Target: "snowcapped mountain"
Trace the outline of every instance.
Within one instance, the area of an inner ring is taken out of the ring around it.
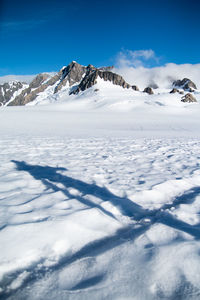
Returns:
[[[175,106],[181,103],[194,102],[200,100],[200,94],[195,83],[187,78],[176,80],[171,79],[171,86],[166,88],[160,87],[157,83],[150,85],[143,89],[139,89],[137,85],[132,85],[125,81],[123,77],[113,71],[113,67],[107,67],[97,68],[92,65],[83,66],[74,61],[67,66],[62,67],[60,71],[56,73],[43,73],[39,74],[31,81],[29,85],[20,82],[6,83],[0,86],[0,101],[1,105],[17,106],[20,105],[32,105],[65,102],[71,105],[75,100],[81,104],[84,98],[86,103],[90,102],[90,106],[105,106],[109,107],[118,106],[119,103],[125,107],[127,102],[131,108],[140,103],[147,103],[155,105],[170,105]],[[191,94],[187,95],[188,91]]]
[[[22,82],[16,81],[11,81],[4,83],[0,85],[0,105],[2,106],[8,104],[14,100],[16,96],[20,94],[24,89],[28,87],[28,84]]]
[[[38,75],[28,84],[14,82],[1,86],[2,101],[0,124],[0,148],[1,152],[0,185],[0,299],[18,300],[65,299],[76,300],[93,299],[98,300],[107,299],[114,300],[126,299],[149,300],[174,299],[197,300],[200,294],[200,204],[200,167],[199,158],[200,136],[200,107],[198,103],[187,103],[200,100],[199,86],[187,78],[187,74],[183,73],[180,80],[171,76],[170,85],[161,86],[159,81],[154,80],[154,85],[144,80],[145,85],[134,80],[130,80],[110,68],[96,68],[91,65],[86,67],[73,62],[54,74],[43,73]]]
[[[189,79],[187,78],[182,79],[184,80],[178,80],[173,82],[173,84],[175,87],[179,87],[183,89],[183,90],[187,90],[191,92],[195,90],[196,89],[197,89],[196,85]]]
[[[72,61],[67,67],[63,67],[58,73],[53,76],[44,73],[37,75],[27,88],[23,89],[23,91],[8,105],[25,105],[35,100],[37,100],[35,103],[41,102],[41,100],[49,99],[50,101],[55,100],[64,92],[66,96],[74,94],[78,94],[80,91],[84,91],[97,83],[97,79],[100,78],[106,81],[112,82],[112,84],[121,86],[124,88],[130,88],[131,86],[125,82],[125,81],[121,76],[110,71],[110,68],[96,68],[90,64],[86,67],[79,64],[74,61]]]

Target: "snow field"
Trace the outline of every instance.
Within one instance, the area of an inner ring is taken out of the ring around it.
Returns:
[[[70,89],[67,84],[59,93],[53,94],[56,85],[49,87],[31,103],[24,107],[2,107],[0,113],[0,152],[1,156],[0,179],[0,299],[19,300],[57,299],[62,300],[104,299],[119,300],[200,299],[200,241],[200,153],[199,108],[200,90],[195,91],[194,95],[198,102],[191,104],[181,102],[182,94],[170,94],[171,84],[167,75],[175,66],[171,64],[163,68],[157,68],[150,73],[141,68],[135,74],[135,69],[129,71],[126,78],[131,77],[140,88],[156,81],[160,86],[152,96],[113,85],[98,78],[96,85],[78,95],[67,96]],[[183,65],[178,72],[172,72],[177,79],[194,68],[189,65]],[[198,74],[198,65],[192,72],[195,79]]]
[[[199,215],[200,209],[199,200],[200,188],[199,150],[200,144],[199,139],[175,139],[121,138],[103,137],[99,138],[45,137],[4,136],[0,143],[1,154],[0,197],[1,226],[0,237],[0,290],[2,299],[56,299],[86,299],[90,298],[101,299],[195,299],[199,298],[200,284],[199,260],[200,246]]]

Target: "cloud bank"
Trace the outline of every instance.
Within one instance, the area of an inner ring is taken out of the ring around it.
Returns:
[[[15,81],[20,81],[26,83],[30,84],[29,83],[39,74],[34,74],[36,75],[10,75],[0,76],[0,84],[2,84],[6,82]],[[44,72],[42,73],[49,74],[51,76],[53,76],[57,73],[55,72]]]
[[[150,86],[155,87],[156,85],[160,88],[171,88],[173,80],[182,79],[186,77],[192,80],[196,84],[198,89],[200,89],[200,64],[182,64],[178,65],[174,63],[168,63],[162,66],[148,67],[149,63],[153,61],[155,65],[159,63],[159,58],[151,48],[147,50],[138,50],[134,51],[130,50],[121,51],[117,56],[115,67],[113,71],[123,76],[125,80],[129,83],[133,85],[137,85],[140,89],[144,89],[145,87]],[[8,75],[0,77],[0,84],[11,81],[15,80],[30,83],[36,75]],[[55,75],[55,72],[46,72],[51,76]]]
[[[200,89],[200,64],[182,64],[178,65],[174,63],[168,63],[163,66],[147,67],[148,63],[153,60],[156,64],[160,59],[156,56],[154,51],[150,49],[151,50],[139,50],[135,51],[127,50],[121,52],[117,55],[116,66],[113,71],[123,76],[128,83],[138,85],[139,88],[142,89],[150,85],[152,86],[156,85],[160,88],[170,88],[173,81],[178,79],[182,79],[186,77],[194,81],[198,88]]]
[[[13,81],[19,81],[27,83],[30,83],[36,75],[4,75],[6,76],[1,76],[0,79],[0,84],[2,84],[6,82]]]

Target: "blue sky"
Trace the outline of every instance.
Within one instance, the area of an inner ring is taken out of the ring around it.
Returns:
[[[56,71],[73,60],[85,65],[90,63],[96,66],[117,64],[119,59],[131,57],[149,67],[172,62],[179,64],[186,63],[200,63],[200,43],[199,39],[200,23],[199,13],[200,9],[200,0],[194,0],[143,0],[137,1],[119,0],[84,0],[65,1],[55,0],[0,0],[0,75],[15,74],[34,74],[46,71]],[[138,52],[142,50],[147,52]]]

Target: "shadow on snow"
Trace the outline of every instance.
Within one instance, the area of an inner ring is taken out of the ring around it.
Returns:
[[[200,193],[200,187],[193,188],[182,195],[174,198],[172,203],[163,205],[161,208],[153,210],[148,210],[143,208],[126,197],[121,197],[117,196],[111,192],[105,187],[101,187],[93,183],[87,183],[78,179],[75,179],[57,172],[62,171],[66,171],[66,168],[52,167],[47,166],[31,165],[23,161],[17,161],[13,160],[11,161],[16,164],[17,171],[26,171],[37,180],[39,180],[45,185],[47,189],[51,189],[55,192],[60,191],[70,198],[75,198],[89,208],[98,208],[103,213],[114,219],[117,219],[112,213],[101,206],[86,198],[85,195],[92,195],[97,197],[103,201],[108,201],[118,208],[124,217],[125,216],[130,217],[136,221],[142,221],[143,218],[150,218],[152,223],[158,222],[190,234],[196,239],[200,239],[200,231],[199,224],[194,226],[175,218],[168,212],[172,207],[176,207],[183,203],[186,204],[190,204],[194,201],[196,196]],[[79,191],[81,195],[72,195],[68,190],[69,188],[73,188]],[[58,187],[58,183],[62,184],[64,188]]]
[[[120,197],[115,195],[104,187],[100,187],[94,183],[90,184],[80,180],[72,178],[68,176],[60,174],[59,171],[66,171],[67,169],[63,168],[34,165],[30,165],[23,161],[11,160],[15,164],[18,171],[27,171],[34,179],[39,180],[46,186],[46,189],[50,189],[55,192],[60,191],[64,193],[69,198],[75,198],[88,208],[98,208],[103,213],[112,218],[117,219],[114,215],[99,205],[83,197],[86,195],[92,195],[97,197],[104,201],[108,201],[118,208],[123,215],[130,217],[136,221],[139,226],[136,227],[133,225],[125,227],[117,231],[114,235],[94,241],[86,245],[76,253],[69,257],[64,257],[59,261],[57,265],[50,267],[51,271],[59,270],[79,259],[89,256],[95,256],[110,250],[129,240],[133,241],[136,238],[147,231],[152,224],[161,223],[173,228],[187,233],[191,235],[196,239],[200,239],[200,230],[199,225],[193,226],[176,218],[170,214],[169,210],[173,207],[178,207],[181,203],[188,204],[193,202],[198,194],[200,194],[200,187],[193,188],[186,193],[173,199],[173,203],[163,205],[160,209],[148,210],[143,208],[126,197]],[[79,190],[80,195],[73,196],[68,190],[69,188],[73,188]],[[26,282],[37,280],[38,275],[33,272]],[[38,271],[41,276],[45,276],[46,270],[45,268]],[[62,184],[63,188],[57,186],[58,182]],[[149,222],[145,222],[145,218],[149,218]],[[85,286],[90,285],[90,283],[86,281]],[[10,293],[6,293],[7,297]],[[98,277],[96,281],[100,280]]]

